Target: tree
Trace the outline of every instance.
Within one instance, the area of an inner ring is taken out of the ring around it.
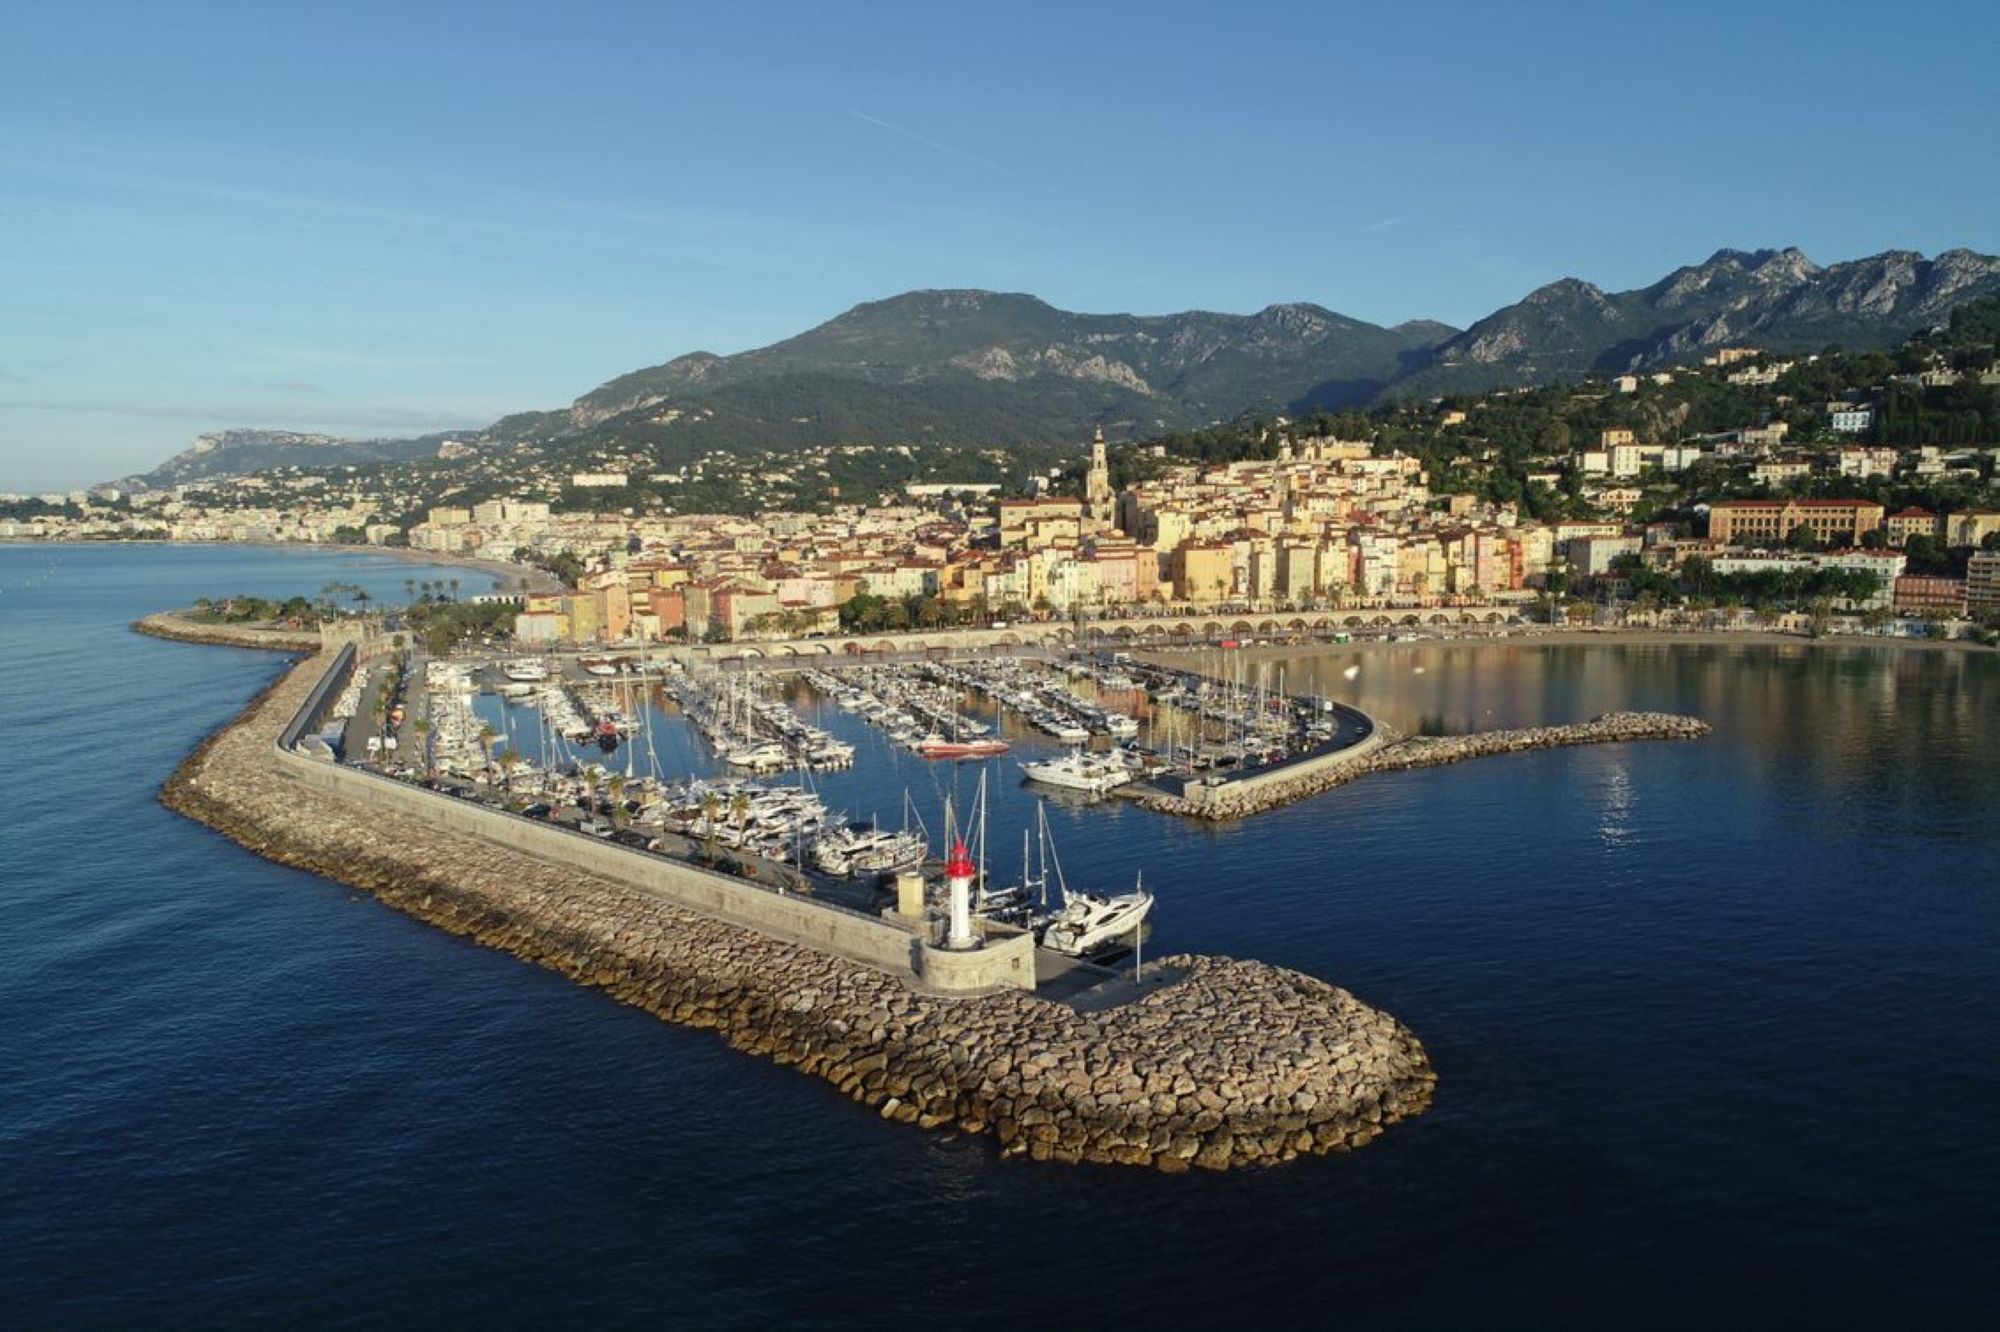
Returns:
[[[611,816],[614,826],[622,828],[625,822],[626,811],[623,799],[627,781],[622,774],[613,773],[609,778],[606,785],[612,803]]]
[[[701,802],[702,822],[703,860],[712,867],[716,860],[716,838],[718,823],[723,807],[720,796],[714,791],[704,792]]]

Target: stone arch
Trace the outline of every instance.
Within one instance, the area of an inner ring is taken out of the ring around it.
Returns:
[[[814,641],[806,644],[802,651],[804,655],[832,656],[833,651],[831,645],[823,641]]]
[[[1203,636],[1214,637],[1220,637],[1225,633],[1224,628],[1220,621],[1206,621],[1199,626],[1199,631]]]
[[[1342,622],[1345,627],[1352,628],[1358,628],[1363,626],[1365,622],[1363,617],[1359,615],[1350,615]]]
[[[1266,620],[1259,623],[1256,628],[1256,632],[1263,634],[1269,634],[1278,633],[1280,626],[1276,620]]]
[[[895,642],[885,639],[878,640],[869,647],[870,651],[885,653],[892,653],[896,651],[898,646]]]
[[[1287,623],[1286,628],[1293,632],[1301,632],[1306,631],[1309,627],[1308,622],[1303,618],[1294,618]]]
[[[1436,612],[1428,617],[1428,624],[1440,626],[1446,625],[1452,622],[1452,617],[1444,612]]]
[[[997,640],[1000,645],[1005,646],[1019,646],[1022,640],[1015,634],[1011,632],[1003,632]]]
[[[1504,617],[1501,612],[1496,610],[1487,612],[1483,618],[1483,622],[1489,624],[1496,624],[1504,622]]]
[[[1422,623],[1421,618],[1417,613],[1411,613],[1404,616],[1400,622],[1403,626],[1418,626]]]
[[[1132,626],[1125,624],[1119,624],[1112,632],[1113,637],[1129,641],[1135,635]]]
[[[1249,621],[1239,620],[1232,623],[1229,627],[1229,633],[1238,636],[1245,636],[1253,633],[1253,626]]]
[[[1167,629],[1170,635],[1176,637],[1191,637],[1196,631],[1194,625],[1186,622],[1176,622]]]

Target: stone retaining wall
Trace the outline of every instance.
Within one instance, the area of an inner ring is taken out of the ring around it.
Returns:
[[[308,661],[273,684],[239,719],[206,741],[169,780],[161,799],[260,854],[364,889],[395,908],[597,987],[672,1022],[717,1031],[735,1047],[797,1066],[892,1120],[993,1135],[1005,1155],[1189,1169],[1268,1164],[1353,1149],[1428,1106],[1436,1080],[1420,1042],[1400,1023],[1329,984],[1265,963],[1186,955],[1159,960],[1180,977],[1118,1007],[1087,1013],[1016,990],[958,999],[923,992],[884,970],[776,938],[673,903],[606,872],[529,854],[302,777],[273,744],[326,665]]]
[[[1665,739],[1686,740],[1707,735],[1712,728],[1700,719],[1676,714],[1616,712],[1582,723],[1439,737],[1412,737],[1395,741],[1345,763],[1330,763],[1296,775],[1265,780],[1245,791],[1224,787],[1207,789],[1192,797],[1161,795],[1142,798],[1135,803],[1147,810],[1215,820],[1233,820],[1275,808],[1331,789],[1368,774],[1443,765],[1486,756],[1576,745]]]

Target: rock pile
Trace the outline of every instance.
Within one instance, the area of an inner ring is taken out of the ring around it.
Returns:
[[[1581,723],[1436,737],[1407,737],[1345,764],[1325,766],[1290,780],[1281,777],[1243,784],[1237,793],[1224,787],[1209,800],[1163,795],[1145,797],[1135,802],[1143,809],[1214,820],[1235,820],[1326,791],[1368,774],[1443,765],[1493,755],[1559,747],[1644,740],[1691,740],[1710,734],[1711,726],[1697,718],[1674,714],[1617,711]]]
[[[586,982],[672,1022],[718,1031],[731,1045],[802,1069],[894,1121],[994,1136],[1004,1153],[1045,1160],[1146,1165],[1167,1171],[1269,1164],[1354,1149],[1428,1106],[1436,1079],[1421,1044],[1401,1023],[1332,985],[1261,962],[1184,955],[1160,960],[1177,977],[1122,1005],[1088,1013],[1020,991],[954,999],[919,993],[902,977],[770,938],[665,902],[634,886],[429,826],[406,811],[318,791],[299,782],[274,750],[274,739],[322,671],[320,661],[296,667],[186,761],[163,790],[164,802],[264,855],[351,884],[412,915]]]
[[[322,645],[320,634],[315,630],[296,630],[249,624],[211,624],[199,622],[179,612],[160,612],[145,617],[129,626],[133,631],[150,636],[191,643],[295,652],[317,653]]]

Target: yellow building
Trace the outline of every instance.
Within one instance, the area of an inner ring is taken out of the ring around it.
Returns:
[[[1186,542],[1174,550],[1172,558],[1173,580],[1176,599],[1190,602],[1221,602],[1232,594],[1234,579],[1234,550],[1230,544]]]

